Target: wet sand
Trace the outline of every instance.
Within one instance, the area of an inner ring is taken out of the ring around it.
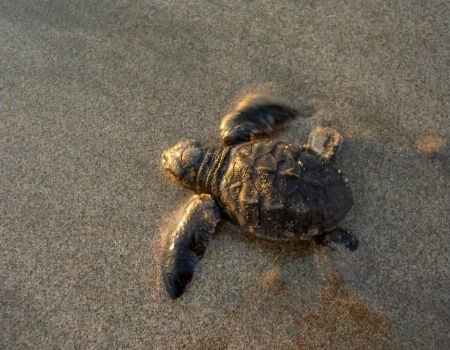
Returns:
[[[1,349],[112,348],[205,349],[447,349],[450,343],[450,228],[450,186],[449,3],[444,1],[413,2],[402,0],[390,5],[385,2],[287,1],[176,2],[172,1],[81,1],[73,2],[4,0],[0,6],[1,91],[0,158],[1,307],[0,344]],[[220,145],[218,127],[221,117],[249,91],[278,94],[290,105],[302,111],[302,116],[276,137],[301,144],[306,142],[310,131],[320,124],[338,129],[345,139],[337,160],[352,187],[356,204],[343,225],[359,235],[363,246],[342,265],[319,247],[270,243],[245,234],[231,225],[225,225],[214,237],[187,293],[173,302],[164,291],[161,278],[162,248],[191,193],[166,178],[161,166],[161,152],[183,138],[196,138],[210,145]]]

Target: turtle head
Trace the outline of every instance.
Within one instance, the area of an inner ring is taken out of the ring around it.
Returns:
[[[173,147],[168,149],[163,152],[163,163],[164,169],[175,177],[179,181],[188,187],[192,187],[195,186],[198,171],[203,159],[203,150],[201,144],[193,140],[185,140],[181,141]]]

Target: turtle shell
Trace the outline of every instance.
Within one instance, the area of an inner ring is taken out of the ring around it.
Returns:
[[[300,238],[307,238],[333,228],[342,221],[353,206],[353,195],[345,179],[333,164],[306,146],[301,146],[277,140],[264,140],[243,143],[231,148],[228,166],[221,181],[219,196],[229,220],[241,226],[248,231],[267,238],[281,240]]]

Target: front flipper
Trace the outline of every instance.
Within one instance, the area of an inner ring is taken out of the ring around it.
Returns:
[[[336,130],[329,127],[318,127],[311,132],[308,143],[311,148],[328,160],[335,161],[335,156],[339,149],[342,143],[342,137]]]
[[[259,134],[270,133],[277,127],[295,118],[298,112],[283,105],[273,97],[261,95],[250,95],[244,99],[237,107],[237,109],[224,117],[221,122],[220,128],[222,143],[227,146],[249,141],[251,137]]]
[[[183,218],[179,224],[175,232],[168,252],[166,256],[166,261],[164,266],[163,277],[167,292],[173,300],[177,298],[184,292],[186,287],[192,279],[194,272],[194,268],[197,263],[202,257],[204,253],[218,222],[221,218],[220,208],[211,195],[202,194],[202,195],[194,197],[188,205]]]

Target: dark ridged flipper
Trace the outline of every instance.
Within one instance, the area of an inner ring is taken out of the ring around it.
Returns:
[[[295,118],[297,114],[297,111],[281,104],[273,98],[268,96],[252,95],[246,98],[238,105],[237,109],[224,117],[221,122],[220,129],[223,144],[227,146],[249,141],[254,135],[271,133],[275,128]]]
[[[220,208],[211,195],[203,194],[192,199],[187,208],[184,216],[177,228],[175,232],[167,255],[163,273],[163,277],[167,292],[174,299],[178,298],[184,291],[186,287],[192,279],[194,272],[194,268],[197,263],[202,257],[204,253],[218,222],[221,220]]]

